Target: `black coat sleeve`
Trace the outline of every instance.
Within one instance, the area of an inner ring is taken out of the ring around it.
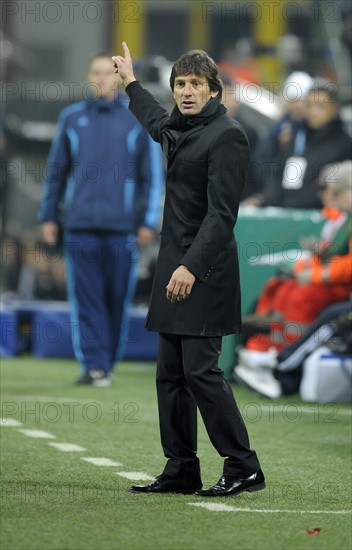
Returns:
[[[234,127],[228,129],[215,139],[209,151],[209,156],[207,189],[208,209],[205,217],[192,244],[182,259],[181,264],[186,266],[200,280],[204,282],[212,269],[216,264],[222,254],[230,253],[230,249],[233,244],[233,229],[237,219],[239,205],[244,188],[249,161],[249,148],[247,140],[241,129]]]
[[[129,109],[145,129],[151,136],[153,140],[160,143],[165,154],[169,155],[170,146],[173,141],[172,131],[168,131],[170,124],[170,117],[168,113],[152,95],[147,90],[142,87],[138,81],[134,81],[126,87],[126,92],[130,99]]]

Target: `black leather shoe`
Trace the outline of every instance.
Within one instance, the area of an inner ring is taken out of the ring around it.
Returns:
[[[162,474],[156,478],[154,482],[148,485],[138,486],[140,485],[132,485],[129,490],[133,492],[148,493],[171,493],[192,494],[203,486],[200,478],[191,477],[171,476],[164,474]]]
[[[234,496],[246,491],[252,492],[261,490],[265,488],[265,479],[262,471],[258,470],[257,472],[246,478],[239,478],[232,476],[224,476],[212,487],[208,489],[199,490],[194,493],[196,496],[209,497],[213,497]]]

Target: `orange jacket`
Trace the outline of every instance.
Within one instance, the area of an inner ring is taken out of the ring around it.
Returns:
[[[314,257],[297,262],[294,268],[294,273],[298,273],[303,270],[309,269],[310,273],[309,278],[309,283],[315,284],[322,283],[332,285],[336,285],[337,294],[346,295],[346,286],[352,291],[352,235],[349,242],[349,252],[344,255],[335,255],[331,257],[327,263],[323,263],[319,258]]]

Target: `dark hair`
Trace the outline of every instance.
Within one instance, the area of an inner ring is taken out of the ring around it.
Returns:
[[[336,103],[340,103],[338,88],[337,84],[333,82],[323,78],[316,78],[314,84],[308,89],[308,94],[315,93],[324,92],[328,96],[329,102]]]
[[[221,98],[223,88],[216,63],[213,60],[204,50],[193,50],[184,54],[180,57],[177,60],[173,65],[170,77],[170,85],[173,92],[174,88],[174,83],[177,76],[183,76],[193,74],[199,77],[205,77],[207,80],[209,85],[210,91],[218,91]]]

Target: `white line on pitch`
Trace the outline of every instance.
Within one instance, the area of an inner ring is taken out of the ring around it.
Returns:
[[[56,436],[48,432],[40,430],[30,429],[20,429],[19,431],[28,437],[39,438],[55,439],[57,437]]]
[[[81,452],[86,451],[86,449],[82,447],[75,444],[65,443],[63,443],[49,442],[49,445],[61,451],[66,452]]]
[[[14,419],[6,418],[0,418],[0,426],[9,427],[17,427],[22,426],[22,423],[19,421]]]
[[[107,458],[99,457],[80,457],[82,461],[83,460],[86,461],[98,466],[112,466],[119,467],[124,465],[120,463]]]
[[[275,513],[316,514],[338,514],[342,515],[351,514],[352,510],[340,510],[336,511],[330,510],[298,510],[276,509],[262,509],[240,508],[235,507],[224,504],[218,503],[198,502],[200,503],[187,503],[192,506],[204,508],[210,511],[221,512],[238,512],[265,513]]]
[[[143,472],[132,472],[118,471],[120,472],[116,472],[116,474],[127,479],[134,481],[138,480],[139,481],[145,481],[154,480],[155,478],[156,477],[152,477],[147,474]]]

